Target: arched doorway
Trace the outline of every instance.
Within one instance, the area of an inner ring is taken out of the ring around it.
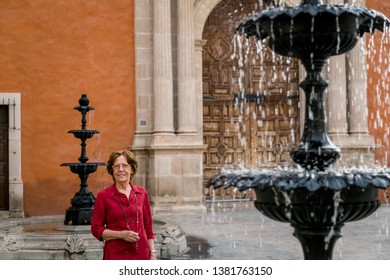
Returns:
[[[290,161],[289,152],[291,148],[299,139],[299,115],[298,64],[296,60],[276,56],[267,47],[257,51],[255,40],[248,40],[250,47],[241,49],[234,45],[235,30],[238,24],[245,16],[266,8],[266,2],[262,8],[257,0],[225,0],[218,4],[209,15],[205,24],[202,38],[206,43],[203,49],[202,66],[203,98],[203,142],[206,147],[204,153],[204,184],[222,168],[241,164],[245,166],[268,167],[284,165],[288,165]],[[236,192],[232,189],[220,189],[213,192],[205,187],[204,192],[206,200],[235,200],[250,199],[254,194]],[[243,55],[238,55],[238,50]]]

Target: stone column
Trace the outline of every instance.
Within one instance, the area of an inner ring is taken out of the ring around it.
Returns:
[[[195,86],[195,82],[193,74],[193,69],[194,65],[193,58],[194,51],[193,28],[193,16],[192,8],[193,10],[192,0],[182,0],[177,1],[178,27],[178,35],[177,33],[178,41],[177,49],[178,57],[178,133],[196,133],[196,121]]]
[[[372,150],[374,147],[374,138],[368,134],[367,105],[367,77],[366,68],[365,37],[360,39],[355,48],[350,51],[347,55],[347,63],[346,67],[348,79],[347,80],[347,84],[348,94],[347,92],[349,119],[348,117],[349,133],[349,146],[352,153],[351,158],[359,156],[354,161],[358,164],[370,165],[374,163],[374,154]],[[365,4],[365,0],[348,0],[348,4],[354,4],[363,7]]]
[[[345,54],[342,55],[332,56],[329,60],[329,74],[328,97],[328,133],[330,137],[336,136],[347,135],[347,96],[345,67]],[[328,4],[335,4],[340,5],[344,4],[344,0],[328,0]]]
[[[173,83],[172,62],[171,9],[171,0],[160,0],[156,1],[153,1],[154,5],[153,11],[154,25],[154,51],[153,55],[154,65],[153,71],[154,77],[154,128],[153,130],[154,134],[173,134],[174,130],[173,105]]]
[[[357,45],[348,55],[347,71],[348,77],[348,81],[347,83],[348,89],[349,129],[349,133],[352,135],[363,135],[368,134],[367,113],[367,83],[366,70],[364,65],[365,61],[365,54],[362,49],[360,45]]]
[[[153,1],[141,1],[147,3],[153,3],[153,92],[154,124],[150,137],[150,141],[145,141],[144,146],[136,150],[139,159],[140,173],[136,176],[136,180],[144,181],[148,187],[154,214],[165,213],[191,213],[195,212],[204,213],[207,208],[203,205],[202,178],[203,147],[201,134],[196,131],[197,120],[196,113],[193,65],[194,49],[192,0],[155,0]],[[177,28],[171,28],[171,22],[177,23]],[[176,84],[178,94],[173,95]],[[177,60],[177,71],[173,70]],[[177,48],[173,43],[177,42]]]
[[[136,84],[135,82],[136,98],[136,129],[133,141],[133,150],[137,149],[141,149],[150,143],[150,138],[153,131],[154,124],[153,113],[153,98],[154,94],[153,69],[154,65],[153,60],[153,56],[154,52],[153,47],[153,42],[154,38],[153,33],[153,3],[149,1],[139,0],[135,0],[134,4],[135,12],[134,18],[135,36],[135,55],[136,59],[135,64]]]
[[[195,86],[196,100],[198,111],[195,113],[198,117],[198,125],[197,129],[199,132],[203,132],[203,76],[202,65],[203,49],[207,42],[207,40],[205,40],[199,39],[195,41],[195,64],[194,71],[195,81],[196,79]]]
[[[347,118],[348,114],[347,109],[347,88],[346,65],[345,54],[330,57],[327,70],[324,66],[325,71],[328,75],[328,83],[329,83],[327,91],[327,117],[328,133],[333,143],[341,149],[341,158],[337,161],[336,165],[344,166],[345,156],[344,158],[345,151],[344,147],[348,140],[348,127]],[[327,4],[338,5],[343,5],[345,0],[326,0]]]
[[[364,43],[366,39],[362,38],[355,48],[348,53],[348,62],[347,66],[348,80],[348,89],[349,111],[350,115],[349,122],[349,133],[353,135],[360,134],[368,134],[367,113],[367,81],[365,64],[366,58],[365,60],[366,55],[364,50],[365,46],[359,45]],[[364,0],[349,0],[350,4],[354,3],[360,6],[364,6],[365,2]]]
[[[337,164],[340,166],[355,166],[363,164],[366,165],[373,163],[373,153],[370,148],[373,148],[373,139],[368,135],[367,114],[366,85],[366,77],[364,66],[364,59],[365,55],[360,41],[351,51],[344,55],[331,57],[329,68],[329,76],[328,117],[328,133],[335,145],[342,149],[342,155]],[[328,0],[327,4],[339,4],[337,5],[350,4],[364,6],[364,0]]]
[[[330,136],[337,135],[335,136],[346,135],[347,133],[347,96],[345,67],[345,55],[340,55],[329,58],[329,74],[328,99],[328,132]]]

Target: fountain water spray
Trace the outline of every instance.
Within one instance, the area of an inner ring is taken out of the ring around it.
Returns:
[[[341,237],[341,229],[345,222],[355,221],[365,218],[377,210],[381,203],[378,198],[378,190],[390,187],[390,170],[386,168],[372,168],[329,169],[329,167],[339,159],[341,151],[331,141],[326,131],[323,95],[328,84],[321,76],[322,68],[330,57],[348,52],[356,46],[359,37],[367,33],[373,34],[376,30],[383,32],[390,27],[390,22],[384,15],[373,10],[352,6],[325,5],[319,0],[304,0],[298,7],[283,7],[271,8],[242,21],[236,31],[249,37],[255,36],[259,41],[267,38],[270,49],[274,52],[283,56],[299,58],[307,73],[306,79],[299,84],[306,94],[306,111],[303,134],[298,146],[292,149],[290,155],[293,161],[298,165],[298,169],[280,168],[272,170],[249,170],[245,172],[234,170],[225,171],[211,178],[208,185],[216,188],[233,186],[241,190],[254,189],[256,194],[255,207],[269,218],[283,222],[289,222],[294,229],[294,235],[301,243],[305,259],[332,259],[333,250],[336,240]]]

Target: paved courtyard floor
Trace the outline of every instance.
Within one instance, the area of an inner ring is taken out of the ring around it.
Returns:
[[[182,258],[193,259],[213,259],[217,260],[240,259],[303,260],[303,255],[300,243],[292,234],[294,229],[287,223],[283,223],[271,220],[263,215],[255,209],[252,202],[244,202],[246,203],[213,205],[206,214],[174,215],[161,215],[157,218],[167,221],[172,221],[176,223],[183,229],[187,236],[187,244],[191,250]],[[360,221],[346,223],[342,230],[343,237],[338,240],[334,248],[333,259],[338,260],[390,260],[390,206],[386,205],[381,207],[370,216]]]

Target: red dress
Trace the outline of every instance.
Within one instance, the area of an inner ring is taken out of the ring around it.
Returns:
[[[104,241],[104,250],[103,259],[108,260],[126,260],[130,259],[139,260],[146,260],[150,259],[150,251],[148,243],[148,239],[154,239],[155,236],[153,231],[152,224],[153,224],[150,205],[148,195],[145,189],[139,186],[131,185],[132,189],[129,198],[124,194],[119,192],[114,184],[98,192],[94,206],[91,222],[91,231],[94,237],[102,242],[102,234],[105,229],[118,230],[128,230],[128,223],[131,231],[138,232],[140,239],[136,242],[128,242],[121,239],[115,239]]]

